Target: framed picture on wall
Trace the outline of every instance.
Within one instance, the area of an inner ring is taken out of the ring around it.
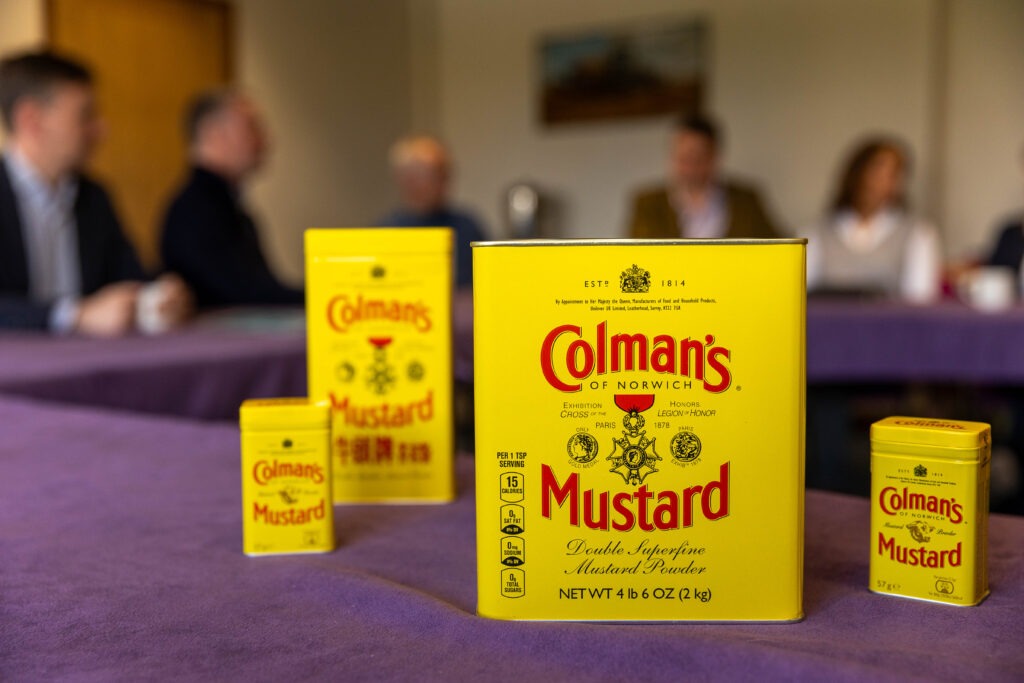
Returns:
[[[540,110],[542,123],[549,125],[655,116],[700,109],[706,89],[708,28],[705,19],[695,19],[628,24],[602,29],[547,35],[540,40],[541,74]]]

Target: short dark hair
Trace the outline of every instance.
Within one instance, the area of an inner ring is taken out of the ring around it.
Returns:
[[[9,131],[13,129],[13,120],[14,110],[18,102],[27,97],[44,100],[50,96],[54,86],[65,83],[91,85],[93,81],[92,73],[85,65],[65,56],[49,51],[38,51],[12,55],[0,61],[0,109],[5,127]]]
[[[854,207],[865,175],[870,164],[879,153],[888,152],[895,155],[905,173],[909,173],[910,157],[907,147],[900,139],[888,136],[873,136],[858,143],[849,154],[841,174],[838,187],[829,207],[831,211],[836,212]],[[896,205],[901,208],[907,208],[907,200],[904,193],[895,199]]]
[[[721,147],[722,136],[720,127],[711,117],[703,115],[690,113],[682,114],[675,122],[673,130],[677,133],[689,132],[697,134],[707,139],[716,150]]]
[[[186,109],[183,124],[183,128],[186,140],[190,145],[196,143],[201,126],[211,117],[222,111],[228,103],[238,96],[237,92],[230,88],[222,87],[208,90],[201,93],[192,99]]]

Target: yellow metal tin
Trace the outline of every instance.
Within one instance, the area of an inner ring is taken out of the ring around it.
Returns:
[[[791,621],[802,617],[805,241],[655,241],[591,240],[482,243],[474,244],[475,379],[478,613],[486,617],[509,619],[638,621]]]
[[[870,587],[873,592],[964,606],[977,604],[988,595],[987,566],[987,538],[989,495],[990,427],[985,423],[896,416],[873,423],[871,430],[871,459],[872,481]]]
[[[325,404],[313,404],[303,398],[247,400],[240,408],[243,533],[243,549],[246,554],[253,555],[329,552],[335,548],[329,453],[329,407]]]
[[[309,396],[331,403],[333,418],[333,487],[335,503],[414,502],[446,502],[454,498],[451,335],[452,233],[449,228],[368,229],[312,229],[305,232]]]

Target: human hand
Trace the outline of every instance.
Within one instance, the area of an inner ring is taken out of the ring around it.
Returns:
[[[125,335],[134,329],[136,302],[141,283],[129,281],[112,284],[81,300],[74,327],[75,332],[88,336],[108,338]]]

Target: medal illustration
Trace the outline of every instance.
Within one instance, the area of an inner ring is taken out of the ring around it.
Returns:
[[[586,464],[591,462],[596,458],[599,449],[597,439],[593,436],[585,432],[577,432],[570,437],[567,444],[567,451],[570,458],[575,462],[581,464]]]
[[[702,446],[699,437],[691,431],[682,430],[676,433],[670,441],[670,452],[676,463],[686,463],[693,462],[700,454]]]
[[[623,419],[623,439],[613,439],[614,447],[612,454],[606,458],[614,464],[609,470],[622,476],[627,484],[639,485],[650,473],[658,471],[654,463],[662,459],[655,452],[655,438],[648,439],[644,427],[646,422],[641,413],[652,407],[655,399],[654,394],[616,394],[614,398],[615,405],[626,413]]]
[[[394,369],[389,363],[387,357],[387,347],[392,341],[392,337],[372,337],[368,340],[374,348],[373,355],[373,362],[367,367],[367,385],[376,394],[386,394],[395,382]]]

